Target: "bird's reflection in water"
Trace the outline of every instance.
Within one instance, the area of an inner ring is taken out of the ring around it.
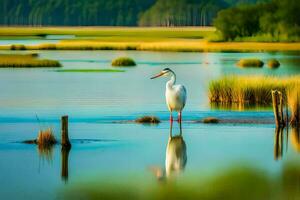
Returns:
[[[184,171],[187,161],[186,144],[183,138],[181,123],[180,124],[180,130],[179,134],[175,135],[172,134],[172,122],[170,125],[170,130],[166,151],[165,166],[165,170],[159,167],[151,167],[151,169],[154,173],[156,177],[159,181],[166,181],[171,179],[171,180],[176,177]]]
[[[281,160],[281,159],[284,155],[284,151],[287,151],[288,149],[288,142],[289,138],[288,129],[281,128],[277,128],[275,129],[274,142],[274,159],[277,160]],[[297,152],[300,153],[300,128],[298,127],[292,127],[291,129],[291,133],[290,138],[293,149]]]

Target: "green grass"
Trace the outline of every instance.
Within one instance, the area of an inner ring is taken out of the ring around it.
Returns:
[[[122,66],[127,67],[136,66],[136,64],[134,60],[128,57],[119,57],[121,58],[117,58],[112,61],[111,65],[116,67],[120,66],[121,68]]]
[[[54,70],[57,72],[69,72],[74,73],[72,72],[77,73],[77,72],[80,73],[99,73],[114,72],[125,72],[125,70],[111,69],[62,69],[58,70]]]
[[[0,68],[34,68],[53,67],[61,67],[61,65],[58,61],[54,60],[43,59],[39,59],[37,54],[0,54]]]
[[[247,59],[243,59],[239,60],[239,62],[237,64],[238,66],[243,67],[263,67],[264,64],[263,61],[262,61],[258,59],[253,58],[249,58]]]
[[[211,27],[206,28],[198,27],[114,27],[0,27],[0,38],[5,39],[9,38],[12,39],[16,38],[21,39],[42,39],[49,35],[75,35],[75,38],[62,40],[56,44],[22,45],[15,44],[7,45],[0,45],[0,50],[128,50],[151,51],[164,51],[187,52],[239,52],[243,51],[247,52],[268,51],[300,51],[300,42],[294,43],[279,43],[250,41],[230,42],[226,42],[218,40],[219,36],[216,32],[216,28]]]

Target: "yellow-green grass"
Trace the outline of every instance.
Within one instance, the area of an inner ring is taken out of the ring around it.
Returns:
[[[48,43],[37,45],[20,45],[21,50],[127,50],[150,51],[162,51],[185,52],[250,52],[273,51],[300,51],[300,43],[259,43],[251,42],[253,43],[245,42],[217,42],[219,43],[210,42],[200,39],[163,39],[147,41],[143,39],[138,40],[132,39],[132,41],[118,41],[114,40],[110,41],[81,40],[74,40],[62,41],[56,44],[46,44]],[[0,50],[10,50],[12,49],[11,45],[0,45]],[[17,44],[13,47],[16,48]]]
[[[61,67],[61,65],[58,61],[54,60],[42,59],[37,58],[37,54],[0,54],[0,68],[29,68],[48,67]]]
[[[300,42],[290,43],[276,42],[272,43],[268,42],[209,42],[212,38],[217,37],[215,28],[211,27],[199,28],[201,27],[184,27],[170,28],[162,27],[146,28],[110,27],[25,27],[2,27],[0,30],[0,37],[12,37],[14,36],[19,38],[30,37],[43,37],[48,34],[53,35],[76,35],[74,39],[63,40],[56,44],[24,45],[0,45],[0,50],[18,49],[19,50],[123,50],[168,51],[196,52],[243,51],[249,52],[258,51],[300,51]]]
[[[300,126],[300,76],[298,75],[296,76],[279,78],[277,77],[251,76],[231,76],[223,77],[220,79],[211,81],[209,85],[209,96],[210,102],[217,103],[232,105],[232,104],[243,105],[247,104],[251,105],[266,106],[270,106],[272,102],[271,90],[278,90],[283,93],[284,101],[288,104],[291,113],[290,122],[293,126]]]
[[[125,70],[113,69],[61,69],[57,70],[54,71],[58,72],[64,72],[79,73],[99,73],[114,72],[125,72]]]
[[[229,76],[221,77],[220,79],[211,81],[209,85],[209,98],[211,102],[221,103],[228,104],[235,103],[242,104],[259,105],[266,106],[272,104],[271,90],[280,90],[285,95],[288,89],[292,88],[295,85],[300,84],[300,76],[285,77],[279,78],[280,77],[264,76]]]
[[[144,116],[142,117],[138,118],[134,121],[137,123],[146,124],[148,123],[149,124],[156,124],[160,123],[160,119],[158,117],[152,116]]]
[[[291,121],[290,121],[293,126],[299,126],[300,124],[300,87],[299,82],[293,85],[287,90],[287,94],[288,104],[290,108],[291,112]]]
[[[242,59],[238,61],[237,65],[241,67],[263,67],[264,63],[264,62],[258,59],[254,58],[249,58],[245,59]]]
[[[127,67],[136,66],[136,65],[135,61],[131,58],[127,57],[120,57],[115,59],[114,59],[111,64],[112,66],[117,67]]]
[[[270,59],[267,64],[268,64],[268,67],[274,69],[279,67],[280,66],[280,62],[278,60],[274,59]]]

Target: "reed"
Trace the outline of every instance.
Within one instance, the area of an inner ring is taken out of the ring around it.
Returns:
[[[300,82],[296,83],[289,88],[287,92],[287,97],[288,103],[290,110],[291,114],[291,118],[290,122],[292,126],[299,126],[300,124],[300,87],[299,83]]]
[[[39,56],[36,54],[0,54],[0,68],[34,68],[53,67],[61,67],[61,65],[59,62],[59,61],[54,60],[42,59],[36,58]]]
[[[220,103],[225,104],[233,104],[231,103],[265,106],[272,106],[272,99],[271,90],[278,90],[282,92],[284,97],[286,95],[286,91],[291,88],[295,85],[300,84],[300,76],[296,76],[290,77],[280,78],[268,76],[226,76],[216,80],[211,81],[209,85],[209,96],[210,102]]]
[[[134,60],[130,58],[126,57],[122,57],[118,58],[112,61],[112,66],[118,67],[119,66],[128,66],[128,67],[132,66],[136,66],[136,64]]]
[[[243,59],[239,60],[239,62],[237,64],[238,66],[243,67],[263,67],[264,63],[264,62],[258,59],[252,58],[248,58],[250,59]]]
[[[45,130],[40,130],[37,138],[36,142],[38,145],[40,149],[41,146],[41,148],[49,146],[51,146],[57,143],[57,142],[53,133],[53,130],[50,128],[49,128]]]

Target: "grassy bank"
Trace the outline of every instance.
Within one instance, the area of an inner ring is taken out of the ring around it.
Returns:
[[[300,84],[300,76],[296,76],[283,78],[272,77],[256,76],[230,76],[211,81],[209,85],[209,98],[211,102],[214,102],[228,104],[234,103],[245,104],[251,104],[267,106],[272,104],[271,90],[281,90],[285,95],[288,90],[292,90],[295,86]]]
[[[61,65],[58,61],[54,60],[43,59],[39,59],[36,54],[0,54],[0,68],[29,68],[48,67],[61,67]]]
[[[283,94],[284,100],[289,106],[291,115],[290,122],[293,125],[300,125],[300,75],[296,76],[283,78],[270,77],[258,76],[238,76],[224,77],[220,79],[216,80],[210,82],[209,89],[209,96],[210,102],[228,105],[236,104],[237,105],[247,105],[270,106],[272,103],[272,97],[271,90],[280,90]]]
[[[47,39],[48,35],[71,35],[75,37],[61,40],[58,44],[25,45],[19,45],[15,44],[7,45],[0,45],[0,50],[73,50],[124,50],[159,51],[201,52],[238,51],[244,51],[248,52],[257,51],[300,51],[300,42],[294,43],[290,43],[278,42],[274,43],[270,42],[258,42],[254,41],[244,42],[208,42],[211,41],[219,41],[215,28],[209,27],[205,28],[195,27],[186,27],[168,28],[164,27],[150,28],[107,27],[39,27],[35,28],[29,27],[2,27],[0,30],[0,37],[3,39],[7,38],[12,39],[16,38],[23,39],[43,39]]]

